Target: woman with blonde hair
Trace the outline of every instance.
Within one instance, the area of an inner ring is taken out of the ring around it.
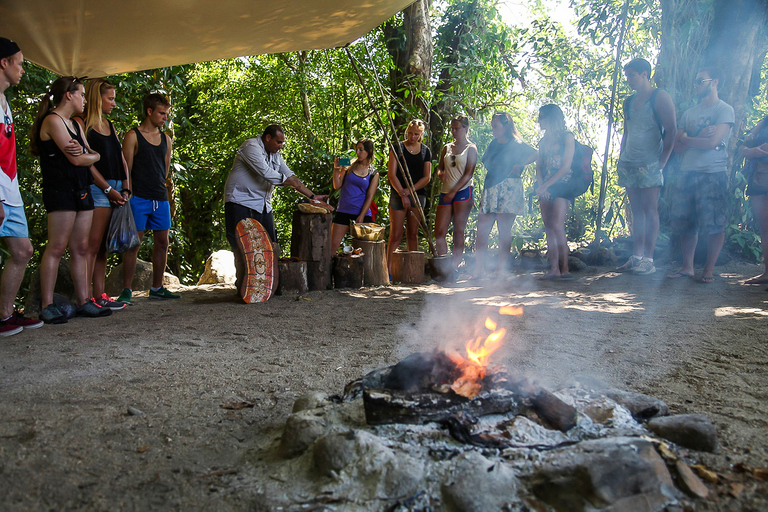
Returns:
[[[462,260],[465,242],[464,238],[467,221],[473,205],[473,177],[477,162],[478,153],[475,144],[468,139],[469,120],[466,116],[458,115],[451,122],[451,132],[454,140],[443,147],[440,156],[437,174],[442,183],[435,221],[436,248],[438,255],[445,255],[448,251],[446,236],[452,220],[453,222],[453,265],[456,278],[458,274],[458,266]]]
[[[50,91],[43,96],[32,130],[30,148],[33,155],[39,156],[42,174],[43,202],[48,218],[48,241],[40,263],[41,295],[41,310],[40,319],[47,323],[63,323],[67,321],[65,315],[53,302],[53,292],[57,277],[59,263],[68,246],[70,251],[70,266],[78,306],[76,311],[79,316],[97,317],[109,315],[111,310],[100,306],[90,297],[87,276],[88,241],[94,206],[90,185],[93,181],[90,167],[100,160],[100,155],[90,150],[81,132],[79,124],[70,118],[84,112],[86,102],[83,84],[77,78],[69,76],[57,79],[52,85]]]
[[[109,115],[116,105],[116,87],[103,78],[88,80],[86,87],[86,108],[82,117],[76,118],[85,132],[88,143],[92,149],[100,154],[102,158],[93,165],[98,172],[93,173],[94,182],[90,186],[95,208],[94,209],[88,247],[88,279],[92,284],[92,295],[98,304],[114,311],[127,307],[126,303],[112,300],[105,292],[104,286],[107,262],[106,234],[109,227],[114,207],[123,205],[129,199],[131,191],[127,166],[122,155],[122,147],[112,123],[105,116]]]
[[[335,251],[340,245],[352,222],[360,223],[373,221],[370,207],[377,189],[379,179],[379,175],[372,165],[374,150],[373,141],[364,137],[356,143],[356,158],[349,167],[345,166],[340,166],[338,157],[334,162],[333,181],[334,190],[341,189],[339,201],[333,220],[331,228],[331,250]]]
[[[403,167],[408,169],[421,207],[425,208],[427,195],[426,188],[431,179],[432,161],[431,151],[423,142],[425,123],[419,119],[414,119],[409,122],[406,128],[405,141],[401,142],[396,153],[390,150],[387,175],[391,189],[389,205],[390,215],[390,232],[388,244],[387,266],[391,275],[392,255],[401,243],[405,228],[406,241],[408,251],[418,251],[418,234],[419,222],[413,201],[405,178],[399,168],[398,159]]]
[[[539,110],[538,122],[545,133],[540,142],[537,163],[537,187],[536,192],[538,196],[547,239],[547,254],[550,265],[549,271],[539,279],[570,279],[568,261],[569,250],[565,232],[565,219],[569,204],[574,198],[569,189],[568,182],[572,174],[571,167],[575,149],[575,139],[573,134],[566,129],[564,115],[560,107],[554,104],[543,105]]]

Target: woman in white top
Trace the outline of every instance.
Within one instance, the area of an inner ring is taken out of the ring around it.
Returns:
[[[454,140],[443,147],[439,161],[437,175],[442,182],[435,222],[436,247],[438,255],[444,255],[448,252],[446,236],[453,217],[453,263],[457,273],[463,255],[465,239],[464,234],[468,218],[473,205],[473,178],[478,156],[477,147],[468,139],[469,121],[466,116],[458,115],[451,122],[451,132]]]

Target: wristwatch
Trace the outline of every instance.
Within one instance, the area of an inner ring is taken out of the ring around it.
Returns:
[[[111,185],[104,189],[103,192],[106,195],[108,195],[111,190],[112,190],[112,186]]]

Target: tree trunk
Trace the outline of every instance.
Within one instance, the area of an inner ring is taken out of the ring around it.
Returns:
[[[392,269],[392,275],[393,281],[405,284],[420,284],[424,282],[425,272],[425,253],[422,251],[408,251],[406,252],[396,251],[393,254]]]
[[[388,272],[386,262],[386,241],[368,241],[352,239],[352,246],[355,248],[361,248],[363,252],[364,271],[363,275],[364,279],[364,285],[369,286],[384,285],[389,284]]]

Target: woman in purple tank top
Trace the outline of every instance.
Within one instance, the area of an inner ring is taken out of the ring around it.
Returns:
[[[331,246],[332,250],[339,247],[352,221],[357,223],[371,222],[372,218],[370,207],[377,189],[379,178],[379,174],[372,166],[374,151],[373,142],[365,137],[356,143],[356,159],[349,167],[339,166],[338,158],[334,161],[333,183],[334,189],[341,189],[338,206],[333,220],[331,234]]]

